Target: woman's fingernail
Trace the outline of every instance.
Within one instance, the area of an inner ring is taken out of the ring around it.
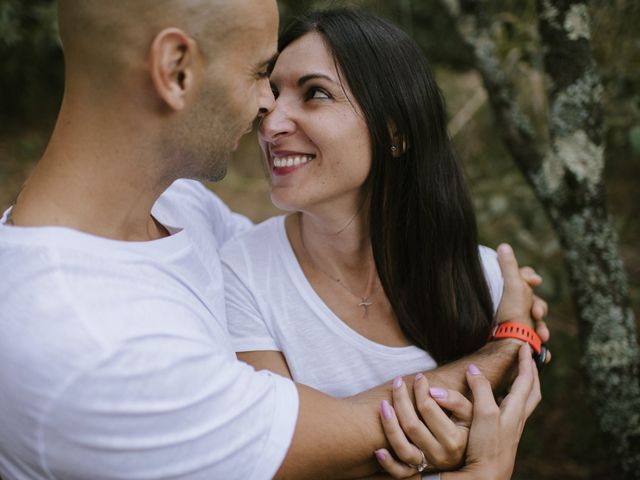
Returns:
[[[436,387],[433,387],[429,389],[430,395],[434,398],[440,399],[444,399],[447,398],[447,391],[444,389]]]
[[[469,364],[468,367],[468,372],[472,375],[478,375],[481,373],[479,369],[476,365],[472,364]]]
[[[392,417],[392,412],[390,404],[385,400],[382,400],[381,405],[381,411],[382,415],[385,420],[390,420]]]
[[[400,387],[402,384],[402,377],[398,376],[393,381],[393,388],[396,389],[400,388]]]
[[[385,452],[381,450],[376,450],[375,453],[375,455],[378,461],[383,462],[386,458]]]
[[[425,376],[421,373],[417,373],[415,377],[415,381],[418,381],[424,377]]]

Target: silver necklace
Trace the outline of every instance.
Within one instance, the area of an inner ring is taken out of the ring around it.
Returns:
[[[342,282],[340,278],[337,278],[327,272],[314,262],[305,245],[303,237],[301,223],[299,226],[300,241],[306,256],[312,261],[312,266],[343,288],[353,296],[360,299],[360,302],[356,306],[364,308],[363,314],[363,318],[367,318],[368,314],[368,310],[373,304],[371,298],[378,292],[380,284],[378,283],[373,291],[367,295],[360,295],[352,291],[347,285]]]

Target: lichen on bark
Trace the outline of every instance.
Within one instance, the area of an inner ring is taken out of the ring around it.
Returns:
[[[589,192],[594,193],[600,187],[602,180],[602,173],[604,166],[604,150],[603,146],[594,144],[583,130],[576,130],[572,134],[555,138],[552,146],[557,153],[556,158],[561,159],[562,163],[567,171],[572,172],[578,182],[582,183]],[[564,175],[564,170],[561,175]]]
[[[590,38],[590,32],[588,12],[585,4],[576,4],[571,6],[565,16],[564,24],[563,25],[569,39],[574,40],[574,41],[583,38],[589,40]]]

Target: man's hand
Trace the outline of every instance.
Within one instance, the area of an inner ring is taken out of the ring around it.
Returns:
[[[548,313],[548,306],[545,301],[533,293],[533,289],[542,283],[542,278],[530,267],[523,267],[519,269],[513,250],[508,244],[502,244],[497,249],[499,262],[504,280],[504,289],[501,301],[496,314],[498,323],[513,321],[526,325],[534,329],[543,342],[547,342],[550,337],[550,332],[544,320]],[[551,355],[549,351],[544,363],[551,361]]]

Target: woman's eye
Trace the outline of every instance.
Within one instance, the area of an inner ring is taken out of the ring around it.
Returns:
[[[278,98],[279,92],[276,86],[272,84],[271,85],[271,90],[274,97],[274,98]]]
[[[307,95],[306,94],[307,99],[329,99],[331,98],[329,94],[324,90],[320,88],[316,87],[312,87],[308,90]]]

